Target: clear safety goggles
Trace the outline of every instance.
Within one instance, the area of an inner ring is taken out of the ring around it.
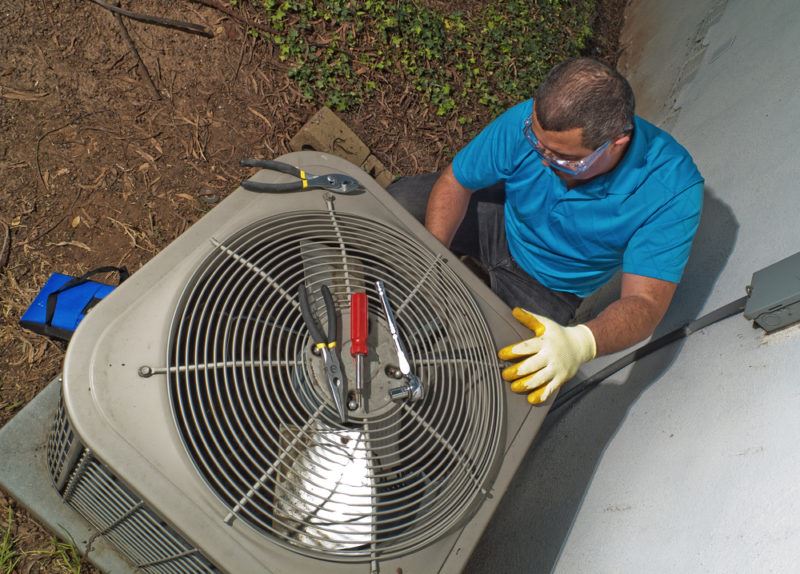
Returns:
[[[575,176],[580,175],[587,171],[598,159],[610,144],[612,140],[607,141],[586,157],[579,159],[566,159],[562,158],[541,144],[534,134],[532,127],[532,118],[528,117],[525,122],[523,129],[523,133],[526,139],[541,158],[552,167],[567,174]]]

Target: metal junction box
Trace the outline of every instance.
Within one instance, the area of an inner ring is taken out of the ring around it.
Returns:
[[[793,255],[754,273],[748,290],[750,295],[745,308],[744,316],[753,321],[768,333],[792,324],[800,319],[800,252]]]

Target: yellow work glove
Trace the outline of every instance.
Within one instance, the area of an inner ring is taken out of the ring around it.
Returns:
[[[502,373],[503,380],[512,381],[511,390],[518,393],[533,391],[528,394],[528,402],[536,405],[547,400],[560,386],[573,377],[582,364],[594,358],[596,354],[596,343],[592,331],[585,325],[564,327],[550,319],[536,315],[521,308],[514,308],[512,314],[517,320],[535,333],[535,337],[503,348],[497,353],[500,359],[510,361],[525,357],[524,359],[504,369]]]

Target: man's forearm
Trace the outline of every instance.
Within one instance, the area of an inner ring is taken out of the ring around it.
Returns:
[[[608,354],[622,350],[643,340],[650,336],[662,319],[668,308],[678,284],[672,282],[623,272],[621,284],[621,296],[594,319],[586,323],[595,337],[597,356]]]
[[[610,305],[597,317],[586,323],[594,335],[597,349],[597,356],[613,353],[627,348],[645,339],[651,335],[662,318],[663,313],[656,309],[652,303],[643,297],[633,295],[621,298]]]
[[[433,186],[428,203],[425,220],[425,226],[442,244],[449,247],[466,213],[472,193],[461,185],[453,174],[451,166],[448,166]]]

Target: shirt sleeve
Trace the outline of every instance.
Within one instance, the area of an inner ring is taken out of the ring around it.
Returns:
[[[637,230],[628,244],[623,257],[623,272],[655,278],[676,283],[680,281],[690,253],[692,242],[699,224],[703,199],[703,182],[701,181],[678,193],[656,212]]]
[[[488,125],[468,144],[455,157],[452,165],[454,175],[460,184],[471,191],[488,187],[500,181],[504,181],[513,173],[515,165],[520,161],[520,157],[526,143],[523,133],[524,121],[532,115],[532,100],[527,100],[507,110]]]

